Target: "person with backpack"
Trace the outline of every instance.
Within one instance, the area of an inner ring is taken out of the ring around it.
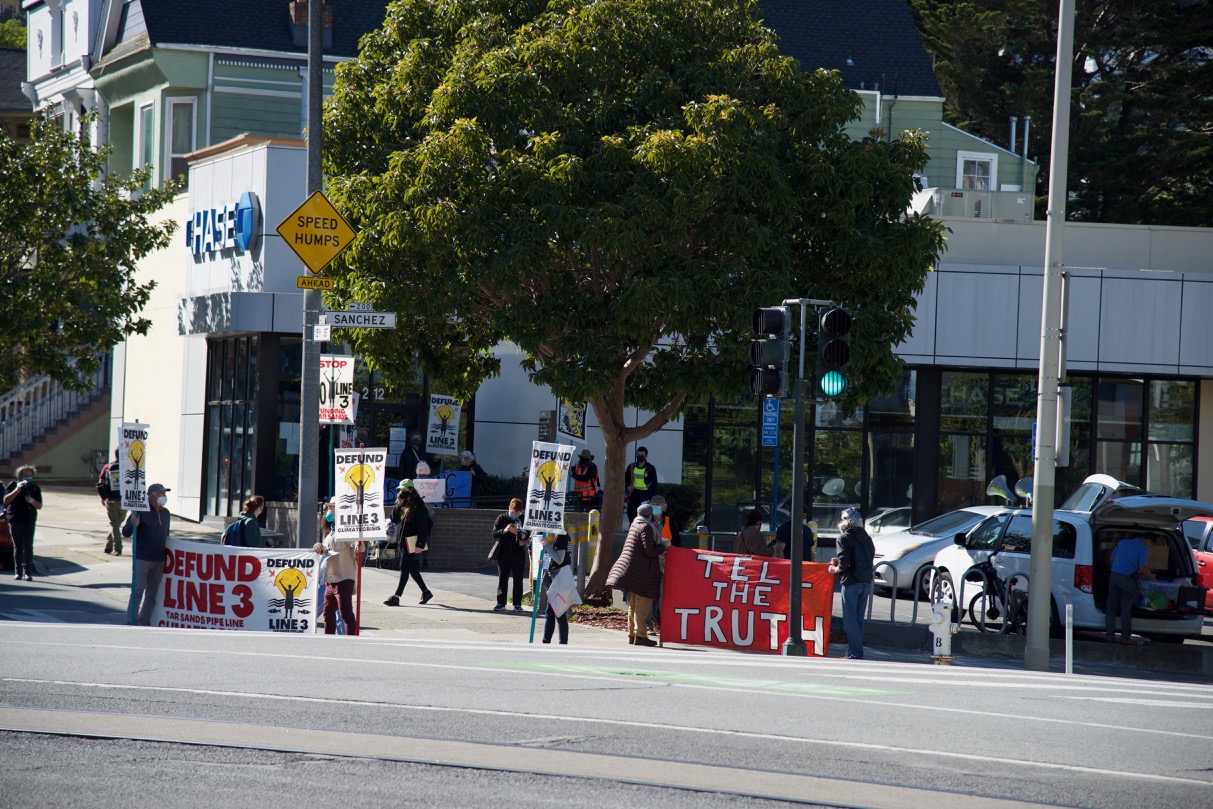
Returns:
[[[241,516],[226,527],[221,537],[221,544],[226,546],[263,548],[268,547],[261,533],[261,527],[258,520],[264,510],[265,499],[260,496],[254,496],[244,503]]]
[[[121,528],[126,515],[121,505],[119,450],[115,450],[113,461],[102,467],[96,486],[98,494],[106,511],[111,530],[107,537],[104,554],[122,556],[122,541]]]

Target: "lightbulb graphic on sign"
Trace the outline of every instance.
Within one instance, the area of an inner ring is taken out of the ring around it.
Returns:
[[[550,460],[540,465],[536,473],[537,478],[543,486],[542,492],[534,490],[531,494],[532,499],[542,495],[545,509],[549,507],[555,487],[563,478],[561,466],[558,462]]]

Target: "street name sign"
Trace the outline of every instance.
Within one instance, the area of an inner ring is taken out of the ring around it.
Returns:
[[[318,274],[341,252],[352,243],[357,234],[320,190],[311,195],[277,227],[277,232],[298,256],[313,274]]]
[[[331,326],[342,328],[379,329],[396,329],[396,312],[345,312],[333,311],[326,314]]]
[[[297,276],[297,288],[302,289],[327,290],[332,290],[336,287],[333,279],[316,276]]]

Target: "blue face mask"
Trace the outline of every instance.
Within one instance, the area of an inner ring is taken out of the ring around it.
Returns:
[[[21,482],[23,482],[28,483],[32,481],[32,477],[27,476],[20,478]]]
[[[652,510],[653,518],[657,519],[661,517],[663,511],[662,507],[658,506],[652,506]]]
[[[327,512],[325,516],[325,521],[331,525],[334,521],[334,516],[332,512]]]

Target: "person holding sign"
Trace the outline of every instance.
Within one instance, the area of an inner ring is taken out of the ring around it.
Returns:
[[[497,603],[493,610],[497,612],[506,610],[507,595],[511,592],[507,589],[512,578],[512,599],[514,612],[522,612],[523,579],[527,572],[530,550],[530,532],[521,528],[524,504],[518,497],[510,500],[508,511],[498,516],[495,521],[492,534],[494,542],[488,558],[497,562],[499,577],[497,592]]]
[[[147,500],[151,510],[144,512],[132,511],[121,531],[122,537],[134,537],[135,575],[132,583],[131,610],[136,625],[150,626],[152,613],[155,607],[165,566],[165,549],[171,525],[171,514],[166,507],[169,489],[158,483],[147,487]]]
[[[362,542],[335,542],[330,521],[324,541],[315,543],[313,550],[317,555],[328,553],[324,568],[325,587],[323,609],[325,634],[337,634],[337,614],[339,610],[347,636],[358,635],[358,627],[353,602],[357,574],[358,556],[362,549]],[[326,521],[331,518],[332,510],[326,510]]]
[[[606,582],[610,586],[623,591],[628,595],[628,623],[629,645],[657,646],[647,635],[646,620],[660,592],[662,577],[660,558],[666,551],[666,546],[659,541],[657,525],[652,521],[654,512],[650,503],[644,503],[638,509],[637,517],[631,525],[619,558],[613,566]]]
[[[559,628],[559,644],[564,645],[568,643],[569,630],[568,609],[563,609],[558,617],[550,599],[552,583],[564,568],[570,568],[571,562],[569,551],[570,540],[567,532],[556,535],[547,534],[544,538],[544,550],[548,563],[542,579],[542,590],[549,593],[543,635],[543,643],[550,644],[557,624]]]
[[[427,587],[418,567],[416,556],[424,551],[428,546],[430,524],[428,510],[422,498],[416,490],[412,479],[405,479],[399,484],[397,502],[390,519],[396,526],[395,534],[398,539],[400,558],[400,577],[395,593],[383,603],[388,606],[398,606],[410,576],[422,592],[420,604],[425,605],[433,598],[433,594]]]

